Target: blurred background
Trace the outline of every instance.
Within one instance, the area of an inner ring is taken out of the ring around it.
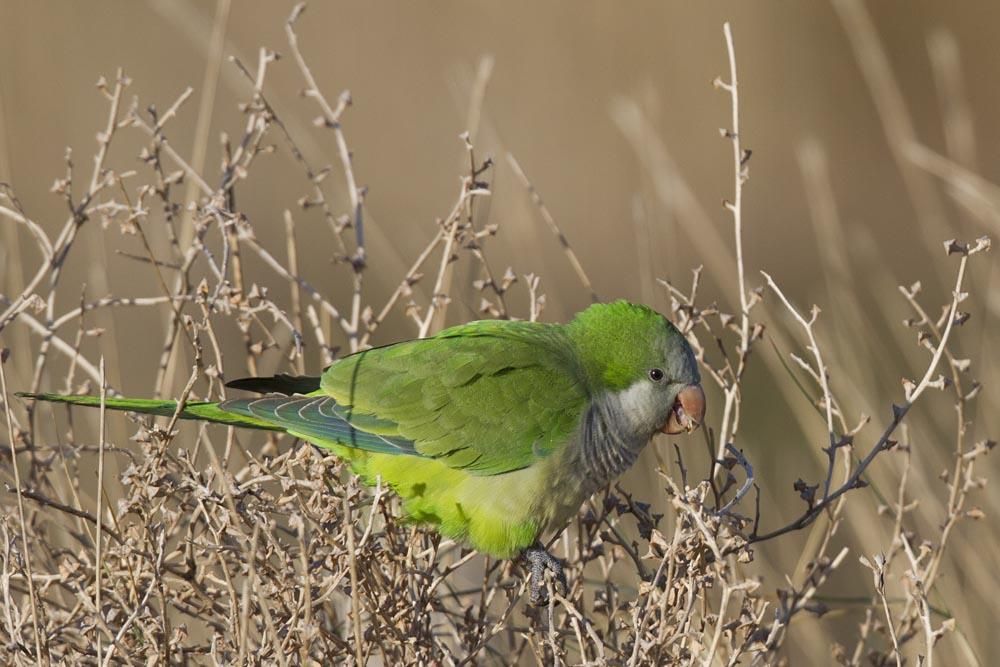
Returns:
[[[733,313],[737,308],[731,217],[721,202],[733,197],[732,150],[718,129],[731,127],[730,97],[711,83],[729,73],[722,24],[731,22],[737,48],[743,146],[753,151],[743,204],[747,283],[759,287],[765,269],[804,312],[813,303],[822,309],[818,329],[834,387],[852,424],[864,413],[874,421],[858,438],[858,453],[866,453],[902,395],[900,378],[920,375],[929,357],[901,321],[914,315],[895,287],[922,281],[924,304],[934,317],[950,295],[958,262],[942,251],[946,239],[968,240],[1000,230],[994,183],[1000,182],[1000,61],[994,55],[1000,4],[838,0],[832,3],[725,2],[395,3],[315,2],[298,23],[301,46],[320,88],[331,101],[348,89],[354,102],[342,119],[359,185],[366,186],[366,304],[382,305],[453,206],[470,160],[459,134],[469,131],[477,159],[493,155],[489,199],[477,202],[476,224],[499,226],[485,247],[494,270],[523,277],[511,290],[512,312],[527,315],[523,274],[536,273],[548,300],[541,319],[563,322],[591,300],[508,160],[514,156],[566,236],[602,300],[629,298],[668,311],[670,300],[658,277],[688,290],[693,268],[705,266],[699,300]],[[333,165],[332,184],[347,211],[333,133],[313,126],[318,107],[300,96],[303,80],[288,52],[284,26],[292,4],[181,1],[50,3],[5,0],[0,6],[0,181],[10,184],[25,212],[53,236],[66,221],[66,202],[50,192],[54,179],[65,177],[68,147],[84,190],[108,108],[94,81],[123,67],[140,108],[167,109],[189,85],[194,92],[166,129],[169,143],[215,186],[220,175],[221,135],[241,136],[250,86],[229,57],[255,68],[260,46],[287,56],[270,66],[263,91],[310,162]],[[756,466],[765,524],[778,526],[801,509],[791,479],[817,480],[824,469],[824,425],[783,369],[779,357],[804,352],[803,336],[771,295],[753,314],[780,338],[758,345],[747,377],[738,442]],[[262,245],[283,256],[286,209],[296,216],[301,275],[337,305],[349,309],[351,282],[320,213],[297,205],[310,190],[287,146],[274,137],[275,152],[260,156],[235,198]],[[970,502],[984,508],[986,519],[957,525],[933,602],[956,616],[962,635],[941,640],[953,659],[989,662],[1000,646],[992,626],[998,587],[997,489],[988,487]],[[59,289],[56,312],[66,312],[85,297],[157,295],[156,273],[121,253],[143,255],[140,239],[94,220],[83,226]],[[956,332],[956,347],[984,388],[972,406],[969,442],[998,435],[1000,277],[995,252],[971,262],[965,304],[972,320]],[[871,595],[870,575],[855,557],[885,551],[889,526],[861,519],[880,504],[875,494],[858,491],[856,521],[848,520],[834,539],[853,548],[832,589],[843,596],[824,619],[801,618],[793,628],[793,657],[827,655],[829,641],[850,642],[859,621],[848,600]],[[126,394],[144,395],[153,382],[169,312],[122,308],[88,314],[88,325],[105,331],[82,342],[85,356],[107,356],[109,385]],[[952,399],[932,391],[913,412],[911,490],[928,539],[942,519],[946,490],[936,476],[948,463],[955,436]],[[38,253],[25,229],[0,219],[0,294],[18,295],[37,267]],[[805,534],[793,534],[760,548],[756,566],[771,589],[800,567]],[[448,323],[480,318],[475,263],[459,264]],[[13,388],[30,383],[38,336],[11,326],[0,337],[12,350]],[[133,131],[118,138],[107,164],[120,171],[144,169],[137,156],[147,137]],[[399,310],[373,338],[379,344],[413,336],[417,330]],[[663,503],[655,475],[636,469],[624,485]],[[902,459],[889,457],[875,464],[872,481],[893,490]],[[41,388],[62,390],[63,359],[47,367]],[[248,260],[247,280],[267,286],[275,274]],[[221,346],[238,360],[243,340],[232,326]],[[289,370],[278,352],[262,357],[262,372]],[[153,251],[166,249],[166,235],[150,223]],[[129,428],[116,418],[110,432],[123,445]],[[688,464],[704,475],[700,444]],[[315,349],[306,349],[309,368],[322,363]],[[191,365],[180,363],[176,392]],[[430,285],[414,288],[426,300]]]

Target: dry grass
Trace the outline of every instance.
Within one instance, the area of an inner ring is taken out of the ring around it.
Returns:
[[[832,322],[791,303],[772,276],[747,269],[741,204],[751,162],[740,128],[736,49],[726,25],[730,71],[715,83],[732,101],[732,119],[722,138],[733,145],[732,238],[709,240],[699,251],[715,280],[734,291],[734,314],[700,299],[701,268],[688,287],[664,283],[673,319],[695,345],[707,382],[717,387],[702,451],[689,445],[656,470],[668,504],[655,507],[618,485],[595,496],[551,546],[565,560],[571,588],[546,609],[526,606],[524,573],[517,564],[491,561],[400,520],[391,490],[361,488],[337,460],[303,443],[272,438],[262,446],[232,429],[139,420],[128,444],[106,436],[111,419],[101,410],[96,434],[80,414],[6,399],[12,389],[115,393],[89,343],[103,332],[89,323],[91,312],[115,308],[155,309],[168,315],[151,395],[222,399],[225,380],[272,367],[299,373],[371,344],[387,319],[407,320],[420,337],[443,327],[453,294],[472,288],[485,316],[537,319],[546,303],[538,275],[518,276],[489,262],[490,239],[503,230],[478,223],[477,209],[491,193],[492,161],[477,156],[470,134],[462,135],[469,162],[454,200],[419,254],[404,265],[379,264],[365,252],[366,190],[358,183],[342,118],[352,112],[349,92],[328,99],[315,80],[294,32],[300,6],[287,23],[288,60],[304,81],[304,103],[315,105],[317,131],[331,133],[338,164],[312,165],[263,91],[277,55],[262,48],[255,63],[231,63],[246,77],[245,123],[225,143],[225,162],[217,173],[203,168],[204,154],[185,158],[169,142],[171,121],[187,111],[188,90],[161,112],[129,98],[125,73],[98,84],[109,105],[90,171],[67,159],[66,174],[52,187],[70,213],[54,236],[25,212],[9,189],[1,193],[0,216],[34,243],[39,258],[22,289],[0,295],[0,334],[26,330],[35,335],[30,349],[11,345],[11,357],[29,372],[1,373],[8,441],[4,454],[0,560],[0,649],[14,664],[463,664],[478,663],[771,665],[794,651],[846,665],[932,663],[939,640],[948,636],[947,664],[986,657],[965,634],[939,590],[956,526],[983,517],[973,498],[985,483],[975,467],[994,446],[971,421],[980,387],[958,341],[968,327],[967,275],[990,241],[947,242],[938,266],[927,268],[945,303],[925,298],[919,284],[883,292],[887,281],[871,280],[879,304],[902,299],[924,355],[918,373],[890,396],[863,374],[865,346],[845,344],[869,336],[849,274],[837,265],[837,220],[819,148],[802,153],[806,187],[831,240],[827,276],[840,300],[854,305],[854,317]],[[759,362],[776,380],[780,396],[807,398],[812,409],[789,415],[790,432],[823,426],[821,442],[797,445],[814,449],[823,473],[812,480],[757,477],[741,423],[746,373]],[[128,258],[154,275],[159,294],[89,300],[61,282],[65,262],[80,250],[79,234],[95,227],[137,236],[144,253]],[[285,213],[285,247],[260,243],[237,198],[259,162],[276,150],[292,153],[304,179],[299,211]],[[995,224],[998,190],[953,162],[917,145],[905,124],[889,137],[916,193],[928,172],[942,178]],[[614,116],[654,177],[665,179],[687,225],[703,217],[668,155],[659,150],[637,104],[621,101]],[[327,226],[340,278],[352,286],[349,302],[335,305],[300,273],[296,237],[300,219]],[[555,235],[587,294],[595,293],[586,271],[516,160],[508,161]],[[929,463],[914,471],[914,452],[951,432],[942,484],[930,485]],[[802,551],[799,567],[776,576],[756,557],[766,542]],[[399,275],[398,286],[385,303],[370,303],[364,283],[372,267]],[[761,486],[795,490],[802,503],[789,516],[762,503]],[[468,126],[475,128],[491,68],[485,61],[472,88]],[[857,24],[861,53],[877,60],[856,3],[843,0],[837,8]],[[830,579],[842,574],[867,590],[859,601],[833,594]],[[138,163],[113,158],[124,135],[143,138]],[[950,427],[937,415],[910,416],[932,402],[955,407]],[[240,359],[222,356],[226,336],[243,336]],[[266,284],[249,282],[250,267],[271,273]],[[852,526],[879,526],[883,539],[866,539],[864,530]],[[890,95],[884,113],[906,114]],[[931,219],[920,227],[929,237],[941,231]],[[763,342],[794,353],[769,355]],[[818,617],[796,636],[798,619]],[[877,406],[869,418],[857,406]]]

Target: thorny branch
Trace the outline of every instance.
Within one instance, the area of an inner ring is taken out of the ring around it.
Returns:
[[[972,254],[990,249],[990,239],[982,237],[972,246],[957,245],[954,241],[945,242],[947,252],[962,254],[944,330],[920,382],[906,389],[906,397],[902,404],[892,406],[892,418],[870,451],[855,467],[841,486],[831,491],[826,491],[820,501],[811,505],[799,518],[782,527],[761,535],[751,535],[751,542],[766,541],[808,525],[822,512],[843,494],[866,485],[863,478],[865,472],[879,454],[898,444],[891,438],[920,395],[933,384],[931,379],[945,351],[954,325],[958,306],[968,295],[962,291],[968,259]],[[816,346],[815,351],[818,367],[817,374],[822,378],[825,372],[820,353],[810,330],[816,313],[808,323],[797,313],[771,278],[764,273],[769,285],[809,332],[811,346]],[[831,453],[827,479],[829,484],[835,462]],[[828,389],[824,389],[824,402],[830,402]],[[831,431],[831,452],[837,447]]]

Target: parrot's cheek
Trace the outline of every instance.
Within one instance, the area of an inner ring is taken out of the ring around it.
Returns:
[[[694,431],[703,421],[706,407],[705,394],[700,385],[693,384],[683,388],[678,394],[671,410],[669,418],[662,431],[668,434],[677,434]]]

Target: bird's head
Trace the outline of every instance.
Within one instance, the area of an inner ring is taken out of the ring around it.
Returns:
[[[591,393],[611,395],[621,407],[623,418],[638,436],[650,438],[657,432],[676,434],[693,431],[703,422],[706,405],[695,356],[685,337],[664,317],[650,308],[623,301],[607,304],[596,304],[578,314],[570,325],[571,335],[578,350]]]

